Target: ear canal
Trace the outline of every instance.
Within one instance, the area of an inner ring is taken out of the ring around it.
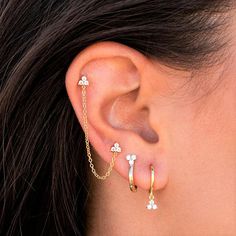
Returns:
[[[136,90],[131,92],[116,99],[109,114],[108,120],[110,123],[112,127],[125,130],[129,130],[135,132],[147,142],[152,143],[157,143],[159,140],[158,134],[151,128],[148,120],[149,114],[149,110],[146,108],[142,108],[138,110],[134,108],[133,103],[134,105],[136,94],[134,93],[138,93],[138,90]]]

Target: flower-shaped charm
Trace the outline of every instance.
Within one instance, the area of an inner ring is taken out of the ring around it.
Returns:
[[[119,144],[120,143],[115,143],[111,148],[111,152],[115,152],[120,153],[121,152],[121,148]]]
[[[157,209],[157,205],[155,204],[154,200],[150,200],[148,205],[147,206],[148,211],[149,210],[153,210]]]
[[[134,154],[130,154],[126,156],[127,161],[129,161],[129,165],[132,166],[134,165],[134,161],[136,160],[136,155]]]
[[[88,81],[86,76],[82,76],[78,83],[78,85],[83,86],[88,86],[89,85],[89,81]]]

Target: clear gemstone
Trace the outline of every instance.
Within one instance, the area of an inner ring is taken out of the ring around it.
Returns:
[[[151,210],[152,208],[153,210],[157,209],[157,205],[155,204],[154,200],[150,200],[148,206],[147,204],[147,209]]]
[[[82,76],[78,83],[78,85],[83,86],[88,86],[89,84],[89,83],[86,76]]]
[[[111,151],[114,152],[121,152],[121,149],[118,143],[116,143],[111,147]]]

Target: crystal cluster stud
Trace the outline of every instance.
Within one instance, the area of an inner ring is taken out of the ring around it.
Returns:
[[[88,86],[89,85],[89,81],[88,81],[86,76],[82,76],[78,83],[78,85],[83,86]]]
[[[129,161],[129,165],[132,166],[134,165],[134,161],[136,160],[136,155],[134,154],[130,154],[126,156],[127,161]]]
[[[154,199],[151,199],[149,202],[148,206],[147,204],[147,209],[150,210],[156,210],[157,209],[157,205],[155,204]]]
[[[111,152],[115,152],[120,153],[121,152],[121,148],[119,144],[120,143],[115,143],[111,148]]]

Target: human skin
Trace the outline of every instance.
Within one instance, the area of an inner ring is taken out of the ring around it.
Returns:
[[[188,235],[199,236],[232,236],[236,234],[236,60],[236,32],[232,31],[235,37],[228,49],[229,54],[222,63],[195,71],[181,71],[162,64],[160,61],[148,58],[135,50],[126,46],[112,42],[97,43],[87,48],[76,57],[70,66],[65,80],[68,95],[80,123],[83,124],[82,112],[81,89],[76,85],[81,75],[85,74],[90,82],[87,94],[88,117],[90,142],[94,149],[93,157],[98,173],[104,173],[111,158],[110,148],[115,141],[119,142],[123,152],[118,157],[112,174],[107,180],[102,182],[93,178],[88,207],[88,230],[87,235],[150,235],[167,236],[171,235],[180,236]],[[134,173],[134,179],[139,189],[135,194],[130,191],[128,185],[128,163],[124,156],[130,153],[135,153],[137,157]],[[150,184],[150,167],[151,163],[155,169],[155,198],[158,204],[158,210],[150,211],[145,208],[148,201],[148,191]]]

